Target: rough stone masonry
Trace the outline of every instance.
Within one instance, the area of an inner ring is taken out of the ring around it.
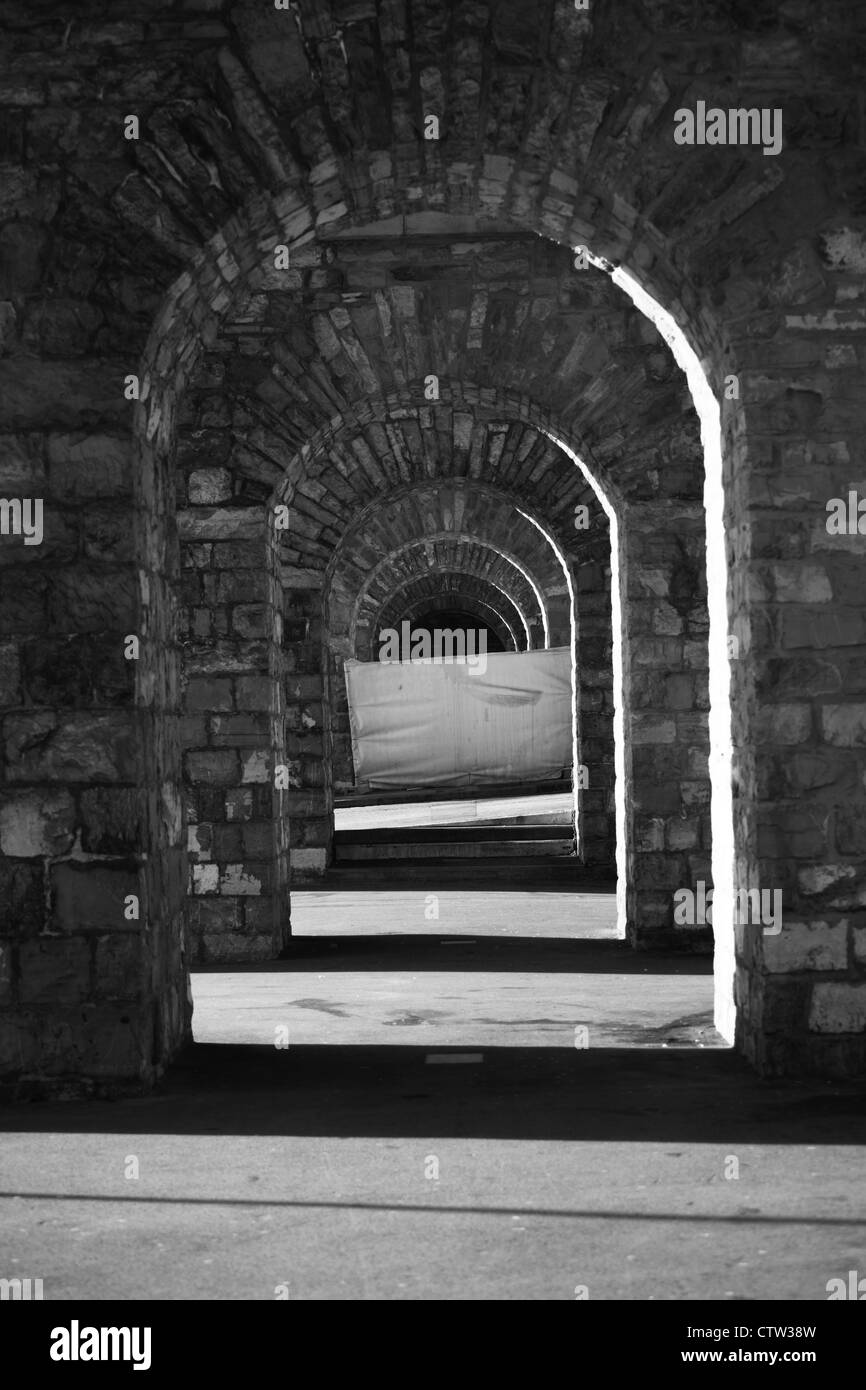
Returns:
[[[737,1048],[764,1074],[854,1075],[866,1066],[866,655],[862,516],[866,277],[863,110],[859,74],[866,10],[847,1],[738,4],[684,0],[498,0],[492,5],[431,0],[142,0],[132,9],[113,0],[6,0],[0,73],[0,1071],[14,1095],[60,1086],[150,1086],[190,1037],[189,963],[270,958],[290,949],[290,884],[319,877],[333,854],[333,797],[352,780],[342,662],[371,656],[371,634],[451,595],[527,646],[575,641],[582,861],[621,868],[628,940],[636,950],[708,948],[710,925],[675,920],[675,894],[713,881],[712,804],[731,794],[732,890],[783,895],[782,931],[730,917],[712,922],[722,994],[733,980]],[[675,114],[700,109],[780,112],[781,147],[766,159],[759,142],[681,143]],[[619,266],[667,313],[699,360],[703,387],[721,414],[721,441],[706,436],[707,408],[664,333],[624,289]],[[730,756],[714,774],[709,714],[726,708],[730,681]],[[725,566],[708,530],[704,478],[723,495]],[[710,622],[709,596],[725,585],[726,630]]]

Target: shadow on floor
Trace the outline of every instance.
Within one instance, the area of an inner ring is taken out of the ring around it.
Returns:
[[[487,1048],[480,1063],[430,1063],[429,1056],[467,1056],[456,1048],[432,1050],[408,1046],[292,1046],[191,1044],[153,1095],[113,1102],[55,1102],[9,1107],[0,1114],[0,1129],[26,1132],[284,1136],[385,1137],[700,1143],[705,1144],[866,1144],[865,1086],[853,1083],[761,1081],[738,1055],[725,1048]]]
[[[293,892],[360,891],[378,894],[409,889],[422,892],[463,889],[488,893],[539,892],[616,894],[616,877],[609,871],[584,866],[574,859],[553,858],[549,859],[511,857],[503,860],[446,861],[442,860],[398,861],[383,859],[367,865],[332,865],[324,876],[306,876],[296,871],[292,876],[291,887]]]
[[[636,952],[623,941],[503,936],[438,934],[424,936],[395,934],[384,936],[294,936],[284,959],[249,963],[224,962],[194,966],[192,973],[306,973],[374,971],[499,972],[640,975],[713,975],[713,960],[709,954],[665,954]]]

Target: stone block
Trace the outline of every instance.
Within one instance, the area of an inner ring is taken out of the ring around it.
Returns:
[[[220,640],[205,647],[191,648],[186,656],[185,667],[187,675],[211,675],[219,677],[234,674],[248,675],[250,671],[267,670],[269,658],[269,647],[267,642],[240,642],[236,640]]]
[[[292,870],[314,875],[324,874],[327,862],[327,854],[325,848],[293,848],[290,852],[290,859]]]
[[[218,541],[230,539],[241,540],[260,540],[263,529],[262,513],[259,507],[217,507],[179,510],[177,514],[178,533],[182,541]]]
[[[45,496],[46,477],[43,459],[44,449],[44,434],[0,434],[0,493],[6,497],[17,496],[22,497]]]
[[[236,701],[238,710],[245,711],[268,711],[272,709],[276,694],[274,682],[270,677],[258,676],[240,676],[236,682]]]
[[[31,791],[27,790],[0,797],[0,852],[10,857],[21,858],[62,855],[72,847],[75,834],[75,805],[68,792]]]
[[[274,931],[277,906],[271,896],[263,898],[248,898],[244,900],[243,907],[246,930],[251,935],[271,935]]]
[[[239,775],[238,760],[236,754],[230,750],[214,750],[208,751],[188,752],[183,756],[188,780],[193,784],[204,784],[214,786],[222,785],[229,786],[237,783]]]
[[[866,1032],[866,983],[843,983],[821,982],[813,987],[809,1019],[809,1029],[814,1033],[837,1034],[845,1033],[858,1034]]]
[[[0,231],[0,295],[7,297],[23,295],[35,291],[39,285],[42,261],[49,235],[47,229],[32,221],[22,219],[8,223]],[[12,418],[15,424],[22,423],[21,412],[15,411]]]
[[[646,817],[639,815],[635,817],[634,833],[635,837],[635,848],[637,852],[644,853],[662,852],[664,848],[664,835],[665,823],[663,818],[657,817]]]
[[[232,608],[231,625],[232,632],[241,638],[248,639],[264,638],[270,635],[273,625],[273,611],[269,605],[259,603],[255,604],[237,604]]]
[[[635,856],[634,867],[634,884],[642,890],[658,890],[665,889],[672,891],[690,886],[686,876],[684,860],[660,853],[642,853]]]
[[[137,793],[133,788],[98,787],[86,790],[80,796],[80,815],[82,826],[82,848],[89,854],[123,854],[136,850],[139,844]]]
[[[233,707],[232,681],[228,678],[193,677],[187,683],[184,699],[186,709],[190,711],[230,711]]]
[[[208,722],[210,739],[215,747],[257,748],[270,742],[271,734],[271,720],[269,714],[264,712],[254,713],[247,712],[242,714],[217,713],[212,715]]]
[[[841,747],[866,747],[866,703],[841,704],[824,705],[820,712],[822,735],[827,743]]]
[[[79,1005],[76,1009],[52,1010],[50,1016],[34,1020],[38,1033],[37,1041],[41,1070],[48,1074],[70,1074],[93,1078],[107,1078],[139,1081],[148,1079],[151,1073],[154,1029],[151,1009],[142,1003],[101,1001]]]
[[[228,469],[221,467],[197,469],[191,472],[188,479],[188,498],[191,505],[213,505],[228,501],[232,496],[232,475]]]
[[[286,683],[286,693],[289,700],[307,701],[312,700],[321,700],[324,692],[323,678],[319,675],[307,675],[291,678]]]
[[[41,937],[23,942],[19,948],[19,997],[23,1005],[38,1004],[65,1005],[78,1003],[89,995],[90,954],[87,942],[78,937],[66,938]]]
[[[24,637],[32,637],[34,633],[45,632],[48,620],[48,583],[47,574],[40,572],[25,573],[18,569],[4,571],[2,578],[2,601],[0,605],[0,635],[20,635]]]
[[[179,718],[178,729],[181,748],[199,748],[205,746],[208,742],[208,724],[203,714],[192,715],[187,713]]]
[[[240,931],[243,924],[243,907],[240,898],[224,898],[220,897],[208,898],[203,897],[191,906],[192,919],[196,929],[203,933],[227,933]]]
[[[230,431],[214,427],[180,431],[177,452],[178,463],[185,469],[199,465],[207,478],[208,470],[225,464],[232,448]],[[220,402],[209,397],[202,413],[217,414]],[[223,425],[228,424],[231,420],[224,415],[220,418]],[[197,505],[209,505],[202,501]]]
[[[782,974],[763,976],[759,1004],[755,1021],[765,1034],[778,1034],[796,1037],[803,1033],[808,1009],[809,985],[796,979],[790,979]]]
[[[141,895],[137,873],[127,865],[115,867],[91,861],[82,863],[68,861],[52,866],[50,877],[52,890],[52,922],[54,929],[65,933],[82,932],[110,932],[137,931],[141,921],[126,916],[126,898]]]
[[[219,574],[216,589],[216,601],[222,604],[259,604],[265,599],[267,592],[267,576],[258,570],[246,570]]]
[[[666,832],[666,840],[667,848],[673,852],[699,848],[701,841],[701,826],[700,819],[695,816],[684,819],[677,817],[667,821]]]
[[[102,562],[123,561],[129,557],[131,521],[129,504],[120,500],[112,501],[92,502],[82,510],[80,524],[83,555],[88,559]]]
[[[763,744],[782,746],[800,744],[808,741],[812,733],[812,708],[806,703],[788,703],[764,707],[758,711],[755,721],[755,738]]]
[[[830,580],[824,567],[816,563],[809,563],[787,561],[775,563],[771,566],[774,583],[776,601],[780,603],[829,603],[833,597]]]
[[[303,846],[326,846],[329,842],[331,833],[329,821],[325,817],[307,819],[303,824]],[[588,833],[585,820],[584,825],[584,832]]]
[[[263,549],[261,541],[237,542],[218,542],[213,545],[213,565],[216,570],[235,570],[245,568],[259,569],[263,561]]]
[[[187,827],[187,852],[191,857],[199,862],[209,862],[212,858],[212,851],[213,827],[211,823],[198,822]]]
[[[204,961],[209,962],[230,961],[249,962],[273,959],[275,954],[272,938],[270,934],[261,936],[255,935],[224,933],[206,933],[202,939]],[[273,1030],[268,1034],[263,1033],[262,1041],[273,1043]]]
[[[274,758],[270,750],[256,750],[248,754],[241,754],[242,773],[241,778],[242,783],[253,783],[260,784],[271,783],[273,774]]]
[[[654,638],[643,638],[633,644],[631,659],[634,665],[640,667],[656,667],[668,670],[679,667],[682,663],[682,644],[674,637]],[[706,659],[704,654],[704,665]]]
[[[709,806],[711,802],[711,783],[707,780],[695,780],[693,781],[682,781],[681,786],[681,792],[683,805],[689,808],[697,806]]]
[[[71,434],[51,434],[48,439],[49,483],[51,495],[65,501],[73,501],[104,497],[130,498],[132,489],[131,474],[131,443],[129,438],[116,438],[108,435],[79,432]]]
[[[42,864],[21,862],[0,857],[0,935],[32,935],[42,930],[45,919],[44,873]]]
[[[239,861],[242,857],[242,823],[236,822],[227,822],[213,826],[212,845],[212,854],[214,859],[222,864]]]
[[[135,727],[132,714],[118,712],[104,713],[81,712],[59,717],[49,713],[7,716],[4,722],[7,764],[7,777],[10,782],[23,781],[100,782],[133,781],[137,774]]]
[[[791,608],[783,612],[781,624],[781,645],[787,649],[806,648],[821,649],[863,644],[866,639],[866,615],[855,609],[844,610],[840,609],[819,613]]]
[[[695,677],[691,674],[674,674],[663,678],[664,682],[663,707],[670,710],[688,710],[693,708],[695,700]]]
[[[94,972],[94,994],[97,999],[137,999],[141,997],[146,987],[148,960],[139,934],[105,936],[96,941]]]
[[[54,631],[60,634],[85,633],[113,629],[122,633],[135,631],[139,600],[138,577],[131,567],[116,566],[110,576],[102,569],[78,565],[58,569],[53,574],[48,599],[50,619]]]
[[[853,789],[856,780],[852,776],[852,761],[849,755],[823,749],[795,754],[784,759],[782,766],[786,783],[793,789],[813,791],[828,787],[844,787],[848,785]]]
[[[257,897],[268,891],[270,874],[268,865],[261,863],[228,863],[220,876],[220,895],[237,897],[246,896]]]
[[[220,788],[199,785],[195,787],[185,786],[183,795],[188,821],[220,821],[225,819],[224,791]]]
[[[697,745],[706,750],[709,742],[708,715],[700,711],[693,710],[678,712],[675,719],[677,739],[683,742]],[[704,761],[707,755],[705,750],[703,756]]]
[[[210,570],[213,565],[213,554],[215,548],[212,543],[196,544],[185,543],[181,548],[181,566],[183,570],[189,569]]]
[[[218,892],[220,884],[219,865],[211,863],[192,864],[192,890],[194,894],[199,895]]]
[[[272,822],[258,822],[243,824],[243,853],[248,859],[259,860],[266,860],[274,854],[274,827]]]
[[[777,935],[762,934],[764,967],[771,973],[791,973],[799,971],[820,971],[845,970],[847,966],[847,923],[844,919],[833,923],[821,920],[806,920],[782,916],[782,932]]]
[[[824,857],[827,850],[827,834],[828,812],[826,806],[818,804],[763,808],[759,815],[757,849],[759,858],[781,859],[787,856],[812,861]]]
[[[66,638],[43,638],[38,642],[24,643],[22,649],[23,680],[29,703],[61,709],[65,707],[90,708],[96,705],[124,706],[133,704],[136,663],[124,660],[122,636],[102,633],[79,634],[73,644]]]
[[[857,870],[850,865],[838,864],[825,864],[798,870],[797,879],[799,889],[805,896],[818,897],[830,892],[850,888],[855,884],[857,877]]]

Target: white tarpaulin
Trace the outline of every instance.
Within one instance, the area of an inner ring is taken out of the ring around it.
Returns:
[[[572,765],[571,653],[567,647],[526,652],[488,653],[481,664],[406,662],[383,663],[346,660],[345,667],[356,783],[364,788],[483,784],[555,778]]]

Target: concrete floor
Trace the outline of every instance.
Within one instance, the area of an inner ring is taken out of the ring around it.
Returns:
[[[293,898],[293,925],[299,953],[288,975],[285,966],[198,973],[195,984],[197,1042],[271,1043],[279,1026],[289,1029],[290,1046],[403,1046],[410,1037],[413,1046],[440,1048],[519,1047],[574,1048],[577,1041],[587,1046],[659,1045],[658,1028],[669,1032],[695,1025],[705,1042],[712,1034],[712,979],[710,961],[702,961],[699,975],[690,961],[665,962],[663,1002],[643,978],[657,967],[646,957],[635,958],[617,945],[615,896],[598,893],[442,891],[435,894],[407,891],[302,892]],[[609,943],[606,952],[592,947],[599,942]],[[435,907],[438,919],[424,920]],[[625,953],[628,970],[618,968]]]
[[[612,901],[593,894],[440,893],[438,921],[424,921],[422,896],[410,888],[397,894],[298,894],[295,900],[296,957],[263,966],[195,972],[196,1043],[153,1096],[117,1102],[32,1103],[0,1113],[0,1277],[42,1277],[47,1298],[272,1299],[283,1284],[293,1299],[572,1300],[579,1285],[594,1299],[826,1299],[827,1280],[866,1268],[863,1152],[866,1135],[862,1086],[761,1082],[715,1035],[710,1024],[711,962],[703,957],[641,957],[612,938]],[[575,1047],[575,1026],[588,1028],[588,1047]],[[281,1027],[289,1028],[289,1047],[275,1046]]]

